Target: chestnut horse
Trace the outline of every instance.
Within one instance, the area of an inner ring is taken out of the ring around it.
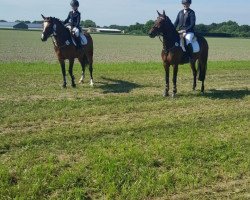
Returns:
[[[149,32],[149,36],[152,38],[163,36],[163,49],[161,55],[163,63],[165,70],[165,78],[166,86],[163,94],[165,97],[169,95],[169,69],[171,64],[173,67],[173,98],[177,92],[177,80],[178,66],[179,64],[190,63],[193,74],[193,90],[197,89],[196,88],[196,84],[197,70],[195,64],[198,59],[198,69],[199,73],[198,80],[202,82],[201,91],[202,95],[204,92],[204,83],[206,75],[207,64],[208,56],[208,44],[204,37],[200,36],[196,36],[200,47],[200,51],[198,53],[194,53],[192,59],[184,59],[188,57],[187,56],[186,51],[185,53],[180,45],[180,36],[168,16],[167,17],[164,10],[162,15],[158,11],[158,17],[154,25]]]
[[[69,72],[71,79],[71,86],[76,88],[75,79],[73,73],[73,67],[75,58],[78,58],[82,68],[82,75],[79,83],[83,83],[85,74],[85,65],[89,63],[90,79],[90,85],[93,85],[93,43],[92,37],[87,33],[83,32],[87,40],[87,44],[82,47],[84,48],[77,49],[72,39],[70,31],[69,31],[59,19],[52,17],[46,17],[42,16],[44,20],[43,25],[43,30],[41,38],[42,41],[47,41],[48,37],[52,37],[53,42],[55,51],[58,59],[60,63],[63,77],[63,87],[65,88],[67,84],[66,77],[65,60],[68,59],[69,61]]]

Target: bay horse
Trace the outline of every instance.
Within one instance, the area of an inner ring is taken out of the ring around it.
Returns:
[[[204,83],[206,76],[207,65],[208,55],[208,48],[209,50],[208,44],[205,38],[201,36],[196,35],[198,43],[200,47],[200,51],[193,54],[193,59],[186,59],[187,55],[180,45],[180,36],[168,16],[167,17],[164,10],[162,14],[157,11],[158,15],[157,19],[152,27],[149,32],[149,37],[154,38],[157,36],[163,36],[163,49],[161,53],[163,64],[165,71],[165,80],[166,84],[165,89],[163,95],[164,97],[169,96],[169,69],[171,64],[173,67],[173,98],[177,92],[177,83],[178,65],[181,64],[190,63],[191,68],[193,73],[193,90],[197,89],[196,88],[196,83],[197,71],[195,64],[198,59],[198,69],[199,73],[198,80],[202,82],[201,93],[204,94]]]
[[[43,31],[40,39],[44,42],[51,36],[54,45],[54,49],[58,59],[61,66],[62,73],[63,77],[63,83],[62,87],[66,89],[67,82],[66,77],[65,60],[69,59],[69,72],[71,79],[71,86],[76,88],[75,79],[73,72],[73,67],[75,58],[78,58],[82,68],[82,74],[79,83],[83,83],[85,76],[85,68],[86,64],[89,64],[90,78],[90,85],[94,85],[93,78],[93,42],[92,38],[89,33],[83,32],[87,40],[87,44],[82,46],[84,48],[77,49],[74,43],[70,32],[59,19],[52,17],[45,17],[42,15],[43,20],[44,18],[43,27]]]

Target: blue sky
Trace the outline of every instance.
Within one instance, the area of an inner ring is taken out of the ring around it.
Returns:
[[[82,20],[91,19],[96,22],[96,24],[101,26],[114,24],[123,25],[129,25],[134,24],[137,22],[144,23],[150,19],[155,19],[157,15],[156,10],[160,11],[164,9],[172,21],[174,21],[178,12],[182,7],[181,0],[79,0],[80,4],[79,10],[82,14]],[[23,20],[28,20],[32,21],[37,20],[41,20],[40,14],[42,13],[46,16],[53,16],[64,20],[71,8],[69,7],[70,0],[42,0],[38,1],[34,0],[0,0],[0,19],[4,19],[8,21],[14,21],[18,19]],[[238,22],[240,25],[245,24],[250,25],[250,0],[194,0],[191,8],[196,11],[197,23],[211,24],[213,22],[221,22],[231,20]]]

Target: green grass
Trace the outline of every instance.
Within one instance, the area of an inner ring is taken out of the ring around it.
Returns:
[[[96,63],[94,67],[95,87],[90,87],[87,82],[74,88],[61,89],[62,78],[59,65],[39,62],[0,62],[0,199],[162,199],[234,199],[249,199],[250,135],[250,101],[249,94],[250,78],[250,61],[217,61],[209,62],[206,84],[206,94],[202,96],[197,92],[192,92],[192,77],[190,68],[186,65],[180,67],[178,79],[178,98],[162,98],[164,82],[164,72],[160,63],[150,62],[106,63],[102,63]],[[80,78],[80,67],[78,63],[74,69],[75,76]]]
[[[158,38],[152,39],[146,36],[136,36],[114,35],[106,35],[94,34],[92,35],[94,42],[94,63],[103,63],[132,62],[136,61],[139,62],[160,62],[160,56],[162,45]],[[51,39],[44,43],[40,41],[41,32],[33,31],[22,31],[0,30],[0,61],[9,62],[9,61],[36,62],[57,62]],[[243,60],[250,60],[250,39],[211,38],[207,38],[210,47],[209,54],[209,60],[217,61],[224,60],[234,60],[238,61]]]

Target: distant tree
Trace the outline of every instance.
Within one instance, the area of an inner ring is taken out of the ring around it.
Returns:
[[[207,25],[201,24],[199,24],[195,26],[195,31],[199,33],[205,33],[209,32],[209,27]]]
[[[141,24],[137,22],[135,25],[131,25],[128,27],[128,31],[130,32],[135,31],[143,32],[144,26],[144,24]]]
[[[95,22],[91,20],[88,19],[84,21],[81,21],[81,26],[82,26],[86,28],[93,27],[97,27]]]
[[[32,23],[29,21],[21,20],[17,20],[14,22],[18,23],[22,22],[27,24],[28,23]]]
[[[149,20],[149,22],[148,20],[144,26],[144,33],[146,33],[146,35],[149,31],[154,25],[154,21],[153,20]]]
[[[0,22],[8,22],[5,20],[0,20]]]
[[[107,28],[114,29],[118,29],[126,32],[128,30],[128,26],[112,25],[111,25]]]
[[[44,22],[42,21],[34,21],[31,23],[38,24],[42,24]]]

